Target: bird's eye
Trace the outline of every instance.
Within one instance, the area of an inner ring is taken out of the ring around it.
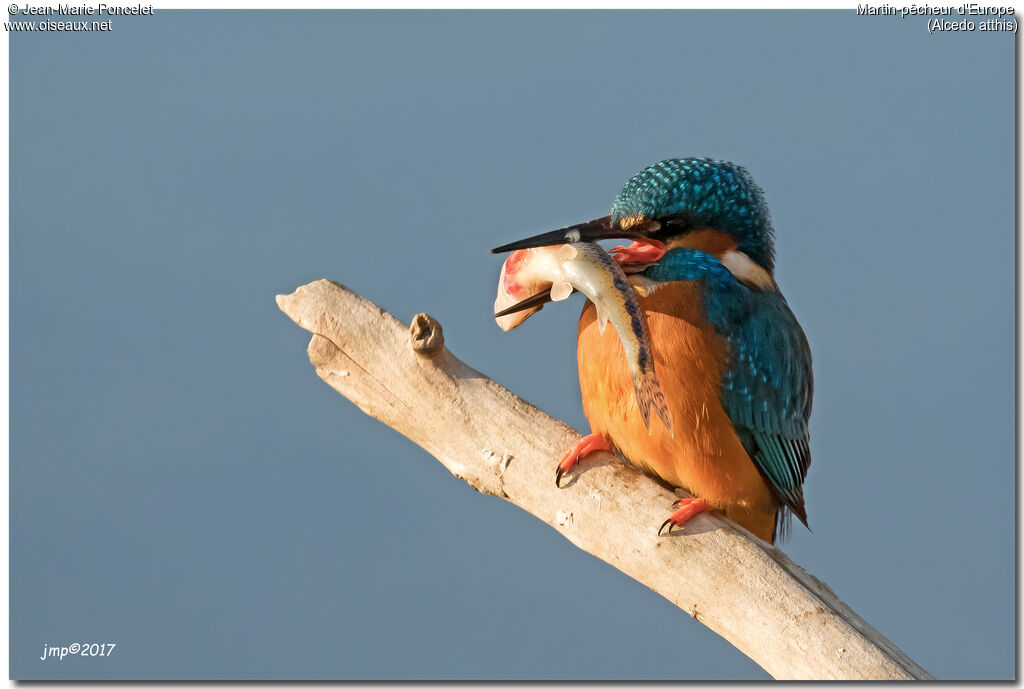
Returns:
[[[662,220],[660,229],[652,235],[656,238],[669,237],[676,237],[689,232],[694,228],[689,218],[684,216],[678,216]]]

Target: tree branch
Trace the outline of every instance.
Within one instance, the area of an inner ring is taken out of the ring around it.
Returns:
[[[570,426],[548,416],[454,357],[445,347],[440,325],[426,314],[417,315],[410,328],[368,300],[335,283],[323,279],[276,298],[280,308],[300,326],[313,333],[307,352],[320,377],[364,411],[413,440],[477,490],[506,499],[552,526],[576,546],[604,560],[655,591],[729,641],[777,679],[932,679],[926,672],[840,601],[827,585],[805,572],[777,550],[729,521],[703,513],[687,523],[685,530],[661,538],[655,533],[676,495],[607,453],[592,456],[563,489],[557,489],[552,478],[555,460],[580,437]]]

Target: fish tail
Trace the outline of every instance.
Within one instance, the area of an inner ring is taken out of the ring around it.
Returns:
[[[670,434],[674,436],[671,420],[671,414],[654,370],[648,372],[640,373],[634,376],[635,394],[640,414],[650,435],[652,431],[650,420],[650,411],[652,406]]]

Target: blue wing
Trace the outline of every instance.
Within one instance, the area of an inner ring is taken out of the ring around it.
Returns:
[[[704,283],[704,308],[709,321],[730,344],[730,357],[722,382],[723,405],[748,453],[784,508],[792,511],[806,525],[807,521],[802,488],[811,460],[808,427],[813,391],[810,349],[803,331],[782,295],[776,291],[751,288],[740,282],[712,255],[688,249],[676,249],[644,273],[655,281],[700,280]],[[786,519],[776,520],[777,533],[784,529]]]
[[[723,378],[723,404],[748,452],[782,503],[806,525],[807,521],[802,487],[811,461],[808,427],[813,391],[810,350],[805,335],[781,294],[777,292],[752,292],[749,298],[751,305],[747,318],[733,324],[726,336],[731,346],[731,360]],[[781,520],[777,528],[784,528]]]

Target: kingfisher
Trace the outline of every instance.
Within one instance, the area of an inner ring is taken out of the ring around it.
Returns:
[[[644,425],[622,347],[613,330],[600,328],[593,303],[586,302],[578,324],[577,356],[582,404],[591,431],[563,456],[556,468],[556,487],[579,460],[599,450],[621,454],[628,462],[693,496],[672,503],[675,509],[657,532],[667,534],[701,512],[714,510],[771,544],[785,534],[792,514],[807,526],[803,486],[811,460],[808,424],[812,406],[813,384],[810,349],[805,335],[774,278],[774,232],[762,190],[743,167],[727,161],[694,157],[659,161],[633,176],[618,193],[608,216],[497,247],[495,253],[575,242],[624,239],[633,243],[609,250],[626,272],[648,324],[654,364],[673,422],[673,428]],[[551,297],[543,292],[521,301],[504,313],[538,309]]]

